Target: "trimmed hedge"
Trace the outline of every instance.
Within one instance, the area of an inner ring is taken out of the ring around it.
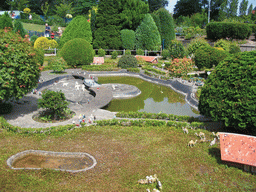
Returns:
[[[118,63],[118,67],[121,67],[123,69],[132,68],[136,68],[137,66],[137,60],[134,56],[130,55],[124,55],[119,59]]]
[[[247,24],[241,23],[234,23],[216,22],[211,22],[206,25],[206,31],[208,40],[209,39],[213,39],[213,40],[229,38],[236,39],[245,39],[247,38],[251,35],[252,31],[251,27]]]
[[[81,69],[88,71],[112,71],[117,70],[119,69],[114,66],[110,65],[86,65],[81,67],[83,68]]]
[[[138,68],[127,68],[127,71],[136,73],[140,73],[140,69]]]
[[[142,69],[154,72],[161,75],[165,75],[167,73],[161,70],[156,69],[149,66],[143,66]]]

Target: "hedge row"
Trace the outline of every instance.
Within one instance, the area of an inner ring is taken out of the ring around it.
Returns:
[[[248,38],[251,34],[252,32],[251,28],[248,24],[242,23],[234,23],[216,22],[211,22],[206,25],[206,31],[208,40],[209,39],[213,39],[213,40],[229,38],[236,39],[244,39]]]
[[[136,73],[140,73],[140,69],[138,68],[127,68],[127,71]]]
[[[154,72],[155,73],[162,75],[165,75],[167,73],[165,72],[160,70],[147,66],[143,66],[142,69]]]
[[[171,114],[160,113],[156,113],[138,112],[119,112],[115,115],[118,117],[123,118],[135,118],[152,119],[158,119],[171,120],[182,121],[186,121],[190,122],[199,121],[197,118],[189,116],[182,116]]]
[[[122,126],[137,126],[141,127],[146,126],[157,126],[159,127],[166,126],[183,127],[189,127],[194,129],[197,128],[203,128],[205,124],[206,123],[194,122],[190,124],[186,122],[168,121],[169,122],[158,120],[154,120],[144,119],[136,120],[118,119],[112,119],[110,120],[102,120],[96,121],[97,125],[100,126],[111,126],[115,125]]]
[[[110,65],[85,65],[81,67],[83,68],[81,69],[88,71],[114,71],[118,70],[118,68],[114,66]]]

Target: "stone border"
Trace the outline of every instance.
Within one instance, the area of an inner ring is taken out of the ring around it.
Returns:
[[[77,156],[78,157],[82,157],[86,156],[91,158],[93,162],[92,166],[89,167],[84,169],[77,170],[59,169],[52,169],[54,170],[61,171],[65,171],[73,173],[75,173],[89,170],[95,167],[97,163],[96,159],[94,157],[87,153],[79,152],[55,152],[51,151],[33,150],[25,150],[27,151],[23,151],[11,156],[7,161],[7,165],[12,169],[17,170],[22,170],[26,169],[33,170],[39,170],[44,168],[16,168],[12,167],[12,163],[18,158],[20,158],[28,154],[38,154],[49,155],[49,154],[53,156],[73,157]]]

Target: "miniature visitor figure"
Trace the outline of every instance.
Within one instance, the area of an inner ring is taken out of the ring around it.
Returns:
[[[59,36],[60,38],[62,36],[62,32],[63,32],[61,29],[61,27],[58,27],[58,32],[57,33]]]
[[[29,20],[32,20],[32,16],[33,15],[29,14]]]
[[[54,39],[54,35],[55,35],[53,31],[51,31],[51,39]]]
[[[45,25],[45,37],[49,37],[50,36],[50,32],[51,30],[50,26],[48,26],[47,22]]]

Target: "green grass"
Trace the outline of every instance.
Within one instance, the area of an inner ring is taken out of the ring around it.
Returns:
[[[43,25],[28,23],[22,23],[24,28],[24,29],[28,30],[39,31],[40,32],[44,32],[45,30],[45,26]]]
[[[220,151],[219,144],[209,148],[209,143],[201,143],[192,148],[187,147],[187,144],[191,139],[196,140],[195,132],[201,131],[205,133],[207,138],[212,139],[211,132],[203,130],[190,130],[188,135],[183,133],[181,129],[168,127],[153,127],[149,126],[145,127],[109,126],[91,126],[68,131],[64,131],[57,134],[46,135],[36,134],[15,133],[9,132],[4,129],[0,129],[0,189],[4,191],[146,191],[146,187],[153,189],[154,185],[141,185],[137,184],[138,179],[143,179],[148,175],[156,174],[162,183],[164,191],[253,191],[256,187],[256,176],[234,167],[229,167],[222,163],[220,156]],[[22,151],[31,149],[51,151],[72,152],[86,152],[94,156],[98,162],[95,168],[89,171],[73,174],[45,169],[39,171],[25,170],[12,170],[7,167],[6,161],[10,156]],[[1,125],[6,128],[6,123]]]

